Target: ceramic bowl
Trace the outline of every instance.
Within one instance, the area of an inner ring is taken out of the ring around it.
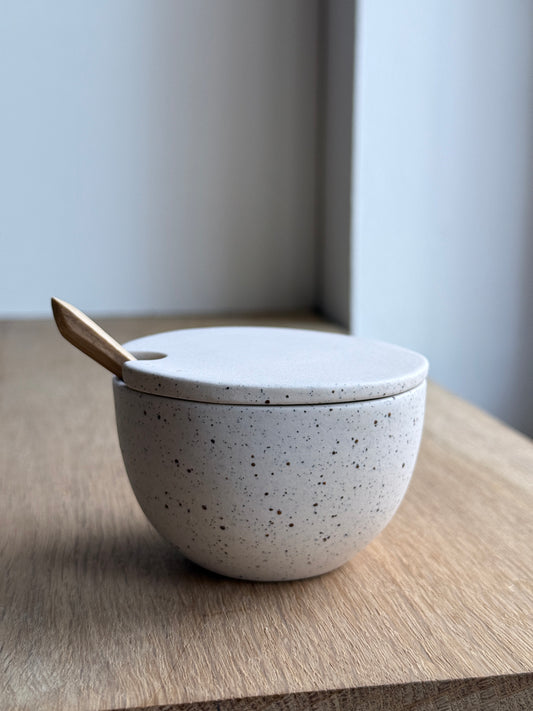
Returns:
[[[421,438],[425,403],[427,362],[421,355],[392,346],[339,335],[283,329],[196,329],[153,336],[126,344],[127,349],[149,358],[125,364],[124,381],[114,378],[114,392],[119,440],[129,480],[142,509],[155,528],[192,561],[215,572],[237,578],[268,581],[298,579],[325,573],[346,562],[386,527],[403,498],[414,468]]]

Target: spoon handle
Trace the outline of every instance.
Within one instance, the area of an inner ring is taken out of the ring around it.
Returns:
[[[134,356],[127,351],[116,341],[100,327],[77,308],[62,300],[52,297],[51,301],[54,318],[58,329],[65,339],[84,353],[122,379],[122,364],[129,360],[135,360]]]

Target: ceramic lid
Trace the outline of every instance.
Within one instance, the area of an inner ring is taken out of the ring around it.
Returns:
[[[123,379],[131,389],[173,398],[215,403],[268,405],[311,404],[350,402],[392,396],[413,388],[425,379],[428,369],[428,361],[419,354],[395,345],[340,334],[284,328],[246,327],[186,329],[147,336],[124,344],[127,349],[141,359],[124,363]]]

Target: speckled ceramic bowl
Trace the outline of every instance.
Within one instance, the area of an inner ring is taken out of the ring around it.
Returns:
[[[421,436],[425,403],[427,361],[422,356],[398,347],[341,335],[288,329],[245,328],[190,329],[155,335],[125,345],[142,359],[124,364],[124,381],[113,380],[119,440],[130,482],[143,511],[158,531],[191,560],[217,573],[250,580],[288,580],[318,575],[340,566],[367,544],[387,525],[403,498],[415,464]]]

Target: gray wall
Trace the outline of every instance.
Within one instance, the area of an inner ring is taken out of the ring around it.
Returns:
[[[189,312],[292,308],[309,306],[314,300],[316,222],[317,0],[156,0],[53,0],[49,2],[4,0],[0,25],[0,84],[3,90],[0,117],[0,265],[0,316],[50,315],[49,298],[53,294],[73,302],[92,313]]]
[[[321,150],[319,167],[320,203],[319,220],[321,239],[319,255],[320,269],[318,274],[319,304],[324,314],[347,327],[350,323],[352,280],[351,265],[352,235],[354,212],[352,208],[353,174],[355,164],[353,160],[354,81],[355,71],[355,3],[351,0],[330,0],[324,4],[321,20],[322,34],[322,72],[323,82],[321,94],[320,133]]]
[[[486,408],[513,425],[533,434],[533,123],[533,3],[522,0],[471,0],[467,2],[440,0],[394,2],[387,0],[360,0],[358,11],[358,39],[356,73],[354,162],[357,171],[354,183],[355,227],[352,237],[352,328],[356,333],[401,343],[424,352],[430,358],[432,378]]]

